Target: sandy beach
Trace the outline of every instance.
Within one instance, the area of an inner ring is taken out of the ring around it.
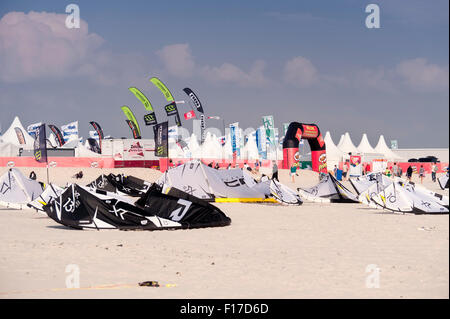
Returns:
[[[0,250],[0,298],[449,298],[449,216],[411,215],[394,214],[368,208],[358,204],[328,204],[306,203],[299,207],[263,204],[217,203],[219,207],[233,220],[230,227],[169,231],[80,231],[62,227],[47,217],[32,210],[16,210],[0,209],[0,236],[2,244]],[[102,172],[122,172],[153,182],[162,173],[148,169],[117,169],[105,170],[90,168],[82,169],[84,176],[78,183],[87,184]],[[282,170],[279,179],[291,188],[312,186],[317,182],[317,174],[311,171],[301,171],[293,185],[287,171]],[[76,181],[72,176],[81,169],[50,168],[50,180],[60,186]],[[78,265],[80,289],[66,289],[66,280],[72,268],[67,265]],[[374,269],[379,269],[379,288],[367,288],[370,284]],[[160,282],[160,287],[139,287],[137,283],[151,280]],[[444,194],[427,176],[426,187]],[[40,179],[45,179],[45,169],[34,169]],[[27,176],[32,168],[20,168]]]

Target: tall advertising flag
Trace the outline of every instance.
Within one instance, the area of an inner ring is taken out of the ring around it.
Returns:
[[[140,133],[139,132],[137,128],[134,123],[134,122],[131,121],[127,119],[126,122],[130,129],[131,129],[133,136],[134,139],[141,139]]]
[[[144,106],[146,110],[152,112],[154,111],[152,106],[150,102],[146,96],[138,89],[134,87],[130,87],[129,90],[130,91],[139,99]]]
[[[66,142],[70,139],[78,139],[78,121],[74,121],[74,122],[69,123],[66,125],[61,126],[62,134],[64,138],[65,143]]]
[[[167,116],[175,115],[175,121],[177,125],[178,126],[182,126],[181,124],[181,120],[179,115],[175,101],[175,100],[169,90],[158,78],[154,77],[150,78],[150,82],[151,82],[162,92],[169,104],[165,106],[165,108]],[[170,111],[171,109],[171,114],[169,115],[168,112],[168,106]]]
[[[153,127],[154,129],[155,151],[155,156],[160,157],[168,157],[168,121],[157,124]]]
[[[26,144],[25,138],[23,133],[21,129],[22,128],[16,127],[14,129],[18,140],[20,145]]]
[[[175,101],[174,101],[169,104],[168,104],[164,107],[166,112],[166,115],[169,116],[175,116],[175,121],[177,125],[177,126],[181,126],[181,122]]]
[[[34,157],[36,161],[42,163],[47,162],[47,154],[46,139],[46,135],[45,124],[42,124],[36,131],[36,138],[34,142]]]
[[[63,136],[59,128],[54,125],[49,124],[48,126],[51,130],[55,136],[58,143],[60,147],[64,145],[65,143],[65,141]]]
[[[204,114],[201,114],[200,119],[201,123],[200,121],[201,127],[201,142],[202,144],[205,140],[205,128],[206,130],[205,118]]]
[[[89,122],[93,127],[97,133],[98,137],[100,141],[104,139],[104,135],[103,131],[101,127],[97,122],[92,121],[90,122]]]
[[[183,90],[190,98],[196,108],[198,112],[203,113],[204,113],[203,107],[199,99],[195,93],[189,88],[184,88]]]
[[[266,136],[267,140],[271,145],[275,145],[274,136],[274,120],[272,115],[268,115],[270,116],[263,116],[263,124],[266,131]]]
[[[230,124],[230,134],[232,150],[233,160],[234,162],[240,154],[239,153],[240,149],[239,148],[238,135],[239,123],[237,122]]]
[[[39,123],[34,123],[29,125],[27,128],[27,130],[28,134],[34,138],[36,138],[36,132],[42,124],[42,122],[37,122]]]
[[[98,139],[100,149],[101,151],[102,143],[103,138],[104,140],[104,135],[103,131],[101,127],[97,122],[92,121],[90,122],[89,122],[93,127],[97,133]]]
[[[129,121],[133,124],[134,128],[128,124],[132,130],[135,130],[137,134],[136,135],[133,131],[133,135],[140,136],[134,138],[140,138],[141,134],[141,132],[137,121],[133,113],[129,107],[127,106],[122,106],[121,108],[128,120]]]

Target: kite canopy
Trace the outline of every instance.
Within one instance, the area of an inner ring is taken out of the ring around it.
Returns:
[[[163,187],[163,193],[171,194],[172,190],[176,189],[196,197],[207,201],[226,202],[254,202],[269,201],[274,202],[274,199],[279,202],[292,205],[299,205],[303,202],[296,193],[280,183],[269,180],[262,182],[258,182],[250,175],[241,169],[218,170],[204,164],[199,160],[193,160],[177,167],[171,169],[167,171],[155,182]]]
[[[39,197],[43,191],[41,184],[37,181],[26,178],[19,169],[11,168],[0,177],[0,205],[8,208],[21,209],[26,208],[28,203]]]
[[[122,174],[116,175],[112,174],[106,175],[102,174],[94,181],[88,184],[87,186],[92,188],[114,193],[124,196],[139,197],[145,194],[152,184],[141,179],[131,176],[126,176]]]
[[[316,186],[306,189],[298,188],[300,196],[306,200],[315,202],[319,202],[326,203],[324,202],[343,203],[353,203],[358,202],[357,198],[354,194],[338,181],[330,174],[326,174]]]
[[[211,205],[191,200],[190,196],[184,197],[169,196],[161,193],[157,186],[150,188],[141,201],[143,207],[137,207],[119,196],[99,190],[95,191],[73,184],[57,198],[51,201],[44,209],[50,218],[63,225],[79,229],[109,229],[132,230],[152,230],[224,226],[231,224],[231,221],[222,211]]]
[[[449,178],[448,174],[446,175],[444,175],[438,178],[438,182],[441,189],[443,190],[447,188],[448,190],[449,186]]]
[[[48,184],[45,188],[41,195],[32,201],[27,204],[28,207],[36,209],[37,211],[41,211],[44,212],[43,206],[47,205],[51,200],[56,198],[60,196],[64,190],[64,189],[59,187],[59,186],[52,184]]]
[[[358,200],[362,203],[380,209],[386,209],[395,212],[422,214],[448,214],[449,201],[448,197],[433,192],[420,185],[405,181],[400,178],[392,180],[379,173],[350,180],[353,186],[359,194]]]

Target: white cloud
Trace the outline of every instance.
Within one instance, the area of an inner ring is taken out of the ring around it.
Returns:
[[[448,90],[449,82],[449,66],[441,66],[434,64],[428,63],[426,59],[422,58],[413,59],[404,61],[398,64],[395,69],[396,73],[406,84],[415,89],[426,90],[441,90],[445,89]]]
[[[243,87],[262,87],[268,84],[269,80],[264,76],[264,71],[266,64],[263,60],[256,60],[252,65],[248,73],[233,64],[225,63],[218,67],[214,67],[206,66],[202,68],[202,74],[207,80],[218,83],[223,82],[235,83],[236,84]]]
[[[18,82],[43,77],[60,77],[78,73],[79,69],[85,67],[87,61],[103,43],[103,39],[95,33],[89,33],[87,23],[82,20],[80,29],[68,29],[65,25],[66,15],[46,12],[31,12],[26,14],[22,12],[11,12],[2,17],[0,21],[0,79],[6,82]]]
[[[286,62],[283,73],[283,77],[284,81],[295,86],[302,87],[309,87],[318,82],[319,76],[317,70],[310,60],[300,56],[293,58]]]
[[[192,76],[194,72],[195,64],[194,60],[192,56],[190,48],[188,44],[174,44],[163,47],[157,54],[163,62],[165,67],[170,74],[179,77],[187,77]]]

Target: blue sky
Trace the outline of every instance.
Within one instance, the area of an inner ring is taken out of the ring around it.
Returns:
[[[243,128],[260,126],[262,115],[273,114],[278,128],[283,122],[298,121],[318,124],[322,131],[330,131],[336,144],[340,135],[349,131],[355,144],[359,143],[362,133],[368,133],[371,144],[375,144],[380,133],[388,139],[398,139],[400,147],[448,147],[449,100],[448,87],[448,1],[379,1],[381,22],[381,29],[366,29],[364,22],[366,17],[365,8],[372,1],[172,1],[168,3],[149,1],[1,1],[0,6],[0,107],[3,113],[0,122],[5,129],[17,114],[25,124],[40,121],[61,125],[79,119],[82,134],[88,136],[88,120],[97,120],[108,134],[115,136],[130,136],[119,106],[129,105],[140,121],[144,137],[152,137],[151,130],[143,126],[144,107],[126,90],[130,86],[140,87],[157,109],[158,118],[163,119],[164,98],[147,80],[155,75],[168,85],[177,100],[186,99],[181,89],[188,85],[200,96],[208,115],[221,115],[228,124],[238,120]],[[89,26],[55,33],[39,26],[63,21],[65,5],[76,2],[80,8],[81,18]],[[5,23],[16,20],[18,12],[24,13],[18,24]],[[189,110],[188,105],[180,105],[181,114]],[[42,13],[60,13],[59,18]],[[183,125],[190,127],[191,123],[183,121]],[[33,16],[29,15],[30,10],[38,13]]]

